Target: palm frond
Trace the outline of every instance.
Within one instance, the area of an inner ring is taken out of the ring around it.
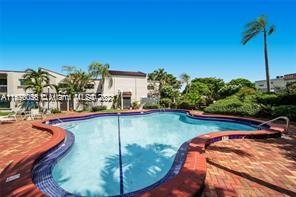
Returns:
[[[263,15],[257,18],[257,21],[264,29],[267,25],[267,19],[265,15]]]
[[[242,44],[244,45],[248,43],[248,41],[249,41],[253,38],[260,33],[260,31],[256,31],[254,32],[253,32],[249,34],[244,35],[241,41]]]
[[[271,35],[274,31],[275,33],[275,26],[274,25],[270,26],[270,27],[268,31],[268,35]]]

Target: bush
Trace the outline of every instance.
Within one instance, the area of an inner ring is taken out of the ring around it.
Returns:
[[[292,121],[296,121],[296,105],[279,105],[281,106],[276,106],[272,107],[271,114],[274,117],[282,116],[286,116]]]
[[[132,109],[139,109],[140,107],[140,105],[138,101],[134,101],[133,103],[132,101]]]
[[[263,93],[265,94],[261,94],[257,95],[257,102],[264,105],[276,106],[283,105],[296,105],[296,94],[283,94],[267,93]]]
[[[148,103],[144,105],[143,108],[146,109],[159,109],[160,107],[160,105],[158,104],[148,104]]]
[[[56,114],[56,113],[60,113],[62,112],[58,109],[53,109],[52,108],[51,113]]]
[[[278,103],[278,96],[276,94],[272,93],[264,93],[262,94],[258,94],[256,98],[257,102],[264,105],[276,105],[274,104]]]
[[[172,102],[173,101],[169,98],[163,98],[161,99],[160,100],[160,105],[165,108],[169,108],[171,106]]]
[[[256,90],[252,88],[246,87],[244,87],[240,89],[236,94],[241,101],[242,101],[248,97],[248,96],[256,94]]]
[[[107,109],[107,107],[105,106],[93,106],[91,109],[92,112],[102,111]]]
[[[177,109],[177,103],[176,102],[172,102],[170,106],[171,109]]]
[[[217,101],[217,102],[210,105],[211,106],[206,107],[204,111],[210,113],[228,114],[232,115],[251,116],[255,116],[259,113],[261,108],[260,105],[257,104],[252,102],[241,101],[237,96],[232,96],[225,99]]]
[[[278,98],[276,105],[296,105],[296,94],[280,94],[279,93]]]
[[[187,100],[183,100],[181,101],[177,104],[177,108],[182,109],[194,109],[197,107],[191,103],[191,102]]]

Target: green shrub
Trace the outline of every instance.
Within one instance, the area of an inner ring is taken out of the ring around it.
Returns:
[[[158,104],[148,104],[148,103],[144,105],[143,108],[146,109],[159,109],[160,107],[160,105]]]
[[[196,106],[192,104],[193,103],[187,100],[182,100],[177,104],[177,108],[182,109],[195,109],[196,107]]]
[[[107,107],[105,106],[93,106],[91,109],[92,112],[102,111],[107,109]]]
[[[170,106],[171,109],[176,109],[177,107],[177,103],[176,102],[172,102]]]
[[[272,107],[271,114],[274,117],[283,116],[287,116],[290,120],[295,121],[296,121],[296,105],[279,105],[281,106],[276,106]]]
[[[262,94],[258,94],[256,98],[256,101],[261,104],[266,105],[274,105],[278,103],[278,96],[276,94],[272,93],[264,93]]]
[[[52,108],[51,113],[56,114],[56,113],[60,113],[62,112],[58,109],[53,109]]]
[[[161,99],[160,100],[160,105],[165,108],[167,108],[171,106],[172,102],[173,101],[169,98],[163,98]]]
[[[279,93],[278,98],[276,105],[296,105],[296,94],[280,94]]]
[[[256,94],[256,90],[252,88],[246,87],[244,87],[240,89],[236,94],[241,101],[243,101],[248,97],[251,95],[252,95]]]
[[[134,101],[133,103],[132,101],[132,109],[139,109],[140,107],[140,105],[138,101]]]
[[[287,83],[286,87],[287,89],[288,94],[296,94],[296,81],[292,82]]]
[[[211,113],[228,114],[232,115],[251,116],[256,116],[260,111],[260,105],[259,105],[255,103],[242,101],[236,96],[232,96],[225,99],[221,100],[218,101],[205,108],[205,112]]]
[[[278,106],[281,105],[296,105],[296,94],[285,94],[287,93],[282,94],[268,93],[264,93],[262,94],[258,94],[257,97],[257,102],[264,105]]]

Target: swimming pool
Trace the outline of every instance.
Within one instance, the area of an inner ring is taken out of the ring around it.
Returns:
[[[141,191],[150,189],[166,181],[176,175],[182,166],[186,152],[187,145],[189,140],[199,135],[215,131],[231,131],[235,130],[244,131],[253,131],[259,129],[247,122],[240,122],[233,120],[191,117],[182,112],[155,112],[150,114],[124,115],[118,115],[114,114],[100,117],[95,117],[84,120],[79,120],[71,121],[59,124],[58,126],[66,129],[69,133],[66,140],[73,146],[51,169],[54,182],[52,183],[62,191],[81,196],[113,196],[126,194],[131,195]]]

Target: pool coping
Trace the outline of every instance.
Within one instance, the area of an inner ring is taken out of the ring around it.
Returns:
[[[184,164],[179,173],[173,178],[149,191],[143,193],[137,196],[165,196],[169,195],[186,196],[201,194],[204,184],[206,173],[206,159],[204,155],[206,147],[212,143],[223,140],[249,138],[261,138],[280,137],[284,129],[272,126],[267,129],[244,132],[245,131],[236,131],[214,132],[198,136],[190,141]],[[32,127],[43,130],[52,134],[52,138],[48,141],[40,146],[32,150],[30,154],[23,156],[18,156],[14,157],[12,162],[9,163],[1,173],[0,182],[0,195],[15,196],[31,195],[44,196],[44,195],[35,185],[32,180],[32,170],[36,160],[44,153],[55,147],[65,139],[66,135],[66,131],[63,129],[49,125],[43,124],[47,121],[51,121],[58,118],[52,118],[41,121],[33,122]],[[138,114],[142,112],[146,114],[163,111],[172,112],[184,112],[193,117],[215,120],[220,119],[224,119],[237,122],[241,121],[243,122],[247,121],[259,124],[263,121],[252,118],[248,118],[223,115],[197,115],[188,110],[144,110],[146,111],[126,112],[120,112],[121,115],[129,115]],[[74,115],[64,117],[61,119],[84,119],[104,115],[115,115],[119,113],[94,113],[96,114],[82,115]],[[15,179],[7,183],[7,179]]]

